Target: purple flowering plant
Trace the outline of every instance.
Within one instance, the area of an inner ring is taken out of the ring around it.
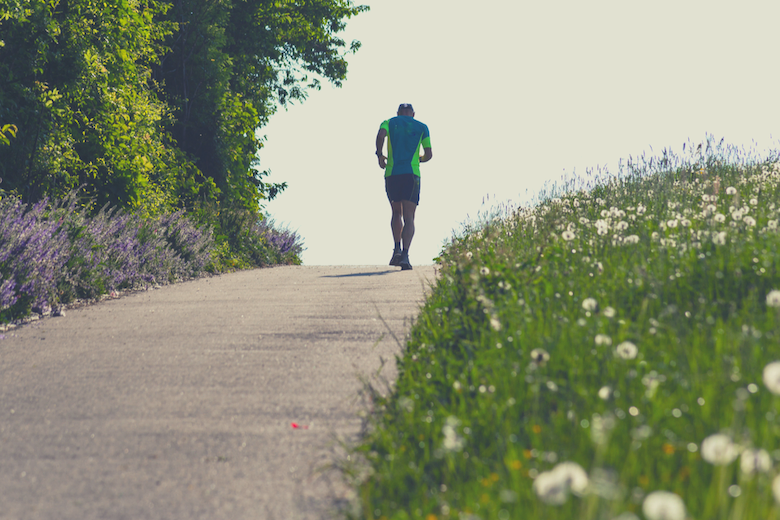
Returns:
[[[92,218],[80,204],[75,193],[57,202],[46,199],[32,205],[24,204],[11,195],[0,200],[0,322],[7,322],[27,315],[32,311],[43,313],[52,308],[79,298],[94,298],[113,290],[168,283],[200,275],[210,261],[213,244],[211,228],[194,226],[181,211],[149,220],[104,207]]]
[[[60,200],[45,199],[33,204],[24,204],[16,197],[0,190],[0,324],[27,316],[32,312],[42,313],[79,299],[93,299],[114,290],[138,288],[156,284],[166,284],[211,273],[223,272],[231,269],[282,264],[299,264],[303,247],[301,238],[296,232],[277,226],[268,216],[223,212],[221,220],[198,219],[206,224],[197,226],[183,210],[148,219],[106,206],[93,215],[75,192]],[[214,233],[211,222],[215,224],[220,233]]]

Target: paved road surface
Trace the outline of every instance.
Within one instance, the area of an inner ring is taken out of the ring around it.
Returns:
[[[434,275],[432,266],[401,272],[393,267],[284,267],[241,272],[124,296],[6,332],[0,343],[0,519],[253,519],[284,520],[328,518],[349,493],[334,473],[316,469],[339,453],[337,439],[355,440],[360,428],[359,375],[367,376],[380,366],[380,356],[392,360],[399,349],[377,316],[377,310],[396,334],[403,338]],[[381,373],[392,376],[392,366]]]

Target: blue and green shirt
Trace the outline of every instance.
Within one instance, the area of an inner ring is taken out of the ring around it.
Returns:
[[[397,116],[385,121],[380,125],[380,129],[385,129],[388,137],[388,158],[385,173],[385,178],[394,175],[407,174],[411,173],[419,177],[420,173],[419,164],[419,154],[420,146],[427,148],[431,147],[428,127],[410,116]]]

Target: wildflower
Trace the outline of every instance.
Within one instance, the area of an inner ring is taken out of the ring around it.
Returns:
[[[747,226],[755,226],[756,222],[757,221],[753,218],[749,216],[747,216],[743,218],[743,220]]]
[[[616,311],[613,307],[609,306],[607,306],[603,311],[602,313],[605,317],[610,318],[614,317],[616,315]]]
[[[740,466],[743,473],[747,475],[752,475],[755,473],[766,473],[770,471],[772,467],[772,462],[771,457],[767,451],[763,449],[753,450],[748,449],[743,452],[740,459]]]
[[[775,395],[780,395],[780,361],[774,361],[765,366],[763,373],[763,381],[766,387]]]
[[[713,243],[716,245],[725,245],[727,233],[724,231],[720,231],[722,232],[713,233],[712,238]]]
[[[540,473],[536,478],[532,486],[538,497],[546,503],[554,505],[560,505],[564,503],[568,496],[569,492],[579,495],[583,495],[588,486],[588,476],[581,466],[573,462],[562,462],[556,466],[550,471]]]
[[[549,353],[543,349],[538,348],[532,350],[530,354],[532,359],[534,363],[542,365],[548,361],[550,357]]]
[[[602,334],[597,334],[594,339],[596,345],[599,346],[608,346],[612,344],[612,339],[608,335]]]
[[[601,399],[606,400],[610,397],[612,393],[612,389],[608,386],[604,386],[599,390],[598,395]]]
[[[726,188],[726,194],[729,195],[733,195],[737,193],[737,192],[736,188],[730,186]]]
[[[714,434],[704,439],[701,445],[701,453],[704,460],[714,465],[726,465],[735,460],[739,453],[739,449],[737,445],[733,443],[730,437],[724,434]]]
[[[766,302],[767,306],[774,307],[780,307],[780,290],[772,290],[767,294],[766,298]]]
[[[654,491],[645,498],[642,507],[642,511],[647,520],[684,520],[686,515],[684,503],[680,497],[673,493],[665,491]]]
[[[617,356],[623,359],[633,359],[637,357],[638,353],[638,349],[635,344],[629,341],[622,342],[616,347],[615,352]]]
[[[456,429],[460,425],[460,421],[455,416],[450,416],[446,419],[445,424],[442,428],[442,432],[444,436],[443,446],[444,450],[451,452],[455,451],[459,451],[465,446],[465,439],[459,436]]]
[[[754,206],[758,204],[758,199],[756,198],[752,198],[749,200],[749,204]]]
[[[731,216],[733,220],[738,221],[742,219],[743,217],[743,212],[739,210],[735,210],[737,211],[732,212]]]
[[[490,274],[490,271],[488,267],[484,267],[484,266],[480,268],[480,274],[484,276]]]
[[[772,220],[767,222],[767,227],[770,229],[774,230],[778,228],[778,221],[776,220]]]
[[[586,311],[590,312],[594,312],[598,310],[598,305],[597,301],[593,298],[588,297],[590,298],[585,298],[582,302],[582,308]]]
[[[620,221],[615,225],[615,229],[619,231],[623,231],[627,229],[629,226],[629,224],[628,223],[624,221]]]
[[[675,228],[678,226],[678,222],[676,219],[672,219],[667,221],[667,226],[670,228]]]
[[[624,238],[623,242],[626,244],[636,244],[640,241],[638,235],[629,235]]]
[[[561,235],[561,237],[565,240],[570,241],[574,239],[576,235],[572,232],[568,230],[565,230]]]
[[[773,479],[772,486],[772,492],[775,499],[779,504],[780,502],[780,474]]]

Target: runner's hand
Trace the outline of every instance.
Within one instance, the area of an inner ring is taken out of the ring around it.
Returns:
[[[378,159],[379,167],[383,169],[385,169],[387,162],[387,157],[386,157],[383,155],[379,154],[377,155]]]

